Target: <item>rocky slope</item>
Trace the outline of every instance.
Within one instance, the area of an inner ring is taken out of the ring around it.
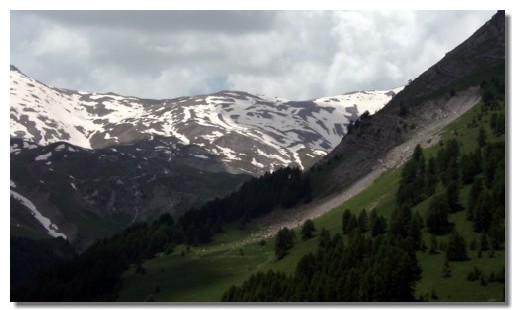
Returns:
[[[460,45],[445,55],[446,56],[409,84],[382,109],[370,118],[364,120],[349,133],[333,151],[316,165],[315,169],[322,169],[326,163],[332,163],[330,170],[325,177],[325,195],[348,187],[359,179],[381,167],[387,155],[396,147],[419,135],[434,122],[460,115],[476,102],[478,91],[479,84],[488,77],[504,71],[505,65],[505,18],[504,11],[499,11],[484,25]],[[426,143],[430,141],[420,141]]]

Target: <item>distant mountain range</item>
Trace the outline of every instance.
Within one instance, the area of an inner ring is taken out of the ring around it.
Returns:
[[[292,101],[235,91],[223,91],[213,94],[162,100],[154,100],[126,97],[111,93],[102,94],[74,91],[50,87],[27,76],[11,65],[10,77],[11,81],[10,127],[12,136],[41,145],[62,141],[87,149],[103,149],[122,144],[129,144],[161,138],[159,146],[152,143],[154,152],[160,153],[171,161],[177,156],[189,156],[191,164],[212,171],[224,171],[257,175],[281,166],[294,165],[307,167],[333,149],[347,131],[346,126],[365,111],[373,113],[382,108],[402,87],[384,91],[363,91],[305,101]]]
[[[230,193],[251,175],[256,176],[283,166],[310,167],[334,148],[347,132],[347,125],[356,120],[365,111],[375,113],[403,88],[381,91],[363,91],[305,101],[292,101],[235,91],[224,91],[213,94],[162,100],[155,100],[126,97],[111,93],[89,93],[50,87],[21,73],[16,67],[10,66],[11,191],[11,227],[14,232],[24,234],[37,232],[57,236],[62,234],[75,244],[87,245],[92,239],[112,234],[128,224],[153,218],[164,212],[179,214],[190,208],[199,206],[210,199]]]

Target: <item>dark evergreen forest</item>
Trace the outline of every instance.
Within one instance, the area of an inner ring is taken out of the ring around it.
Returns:
[[[453,223],[449,222],[449,214],[466,210],[467,219],[473,223],[474,232],[482,232],[481,248],[484,252],[489,247],[496,250],[504,248],[505,230],[505,142],[488,143],[485,131],[481,127],[476,150],[462,155],[459,142],[455,139],[441,141],[438,153],[426,160],[423,149],[418,144],[410,160],[403,165],[396,198],[397,204],[388,222],[373,209],[370,215],[364,210],[357,215],[345,209],[341,221],[340,232],[331,237],[328,231],[320,232],[317,252],[305,255],[297,265],[294,275],[287,275],[278,271],[259,272],[253,275],[240,286],[232,286],[222,297],[222,301],[253,302],[267,302],[271,301],[286,302],[307,301],[312,302],[333,301],[350,302],[355,301],[376,302],[423,301],[414,295],[416,282],[420,279],[421,271],[417,261],[416,251],[428,251],[427,245],[422,238],[422,231],[425,227],[431,235],[429,254],[435,254],[442,247],[446,260],[442,268],[446,276],[450,276],[449,261],[462,261],[467,259],[467,244]],[[503,109],[500,105],[500,94],[504,94],[504,84],[497,79],[481,83],[484,104],[481,112],[491,111],[490,129],[497,138],[505,134]],[[429,198],[429,206],[426,219],[415,210],[415,206]],[[459,198],[460,187],[472,184],[469,200],[464,202]],[[450,234],[448,242],[441,247],[437,246],[436,235]],[[281,259],[293,245],[276,252],[276,258]],[[478,268],[468,279],[472,281],[480,277]],[[276,239],[276,244],[281,244],[281,230]],[[476,119],[468,126],[477,126]]]
[[[278,207],[290,208],[300,201],[310,199],[309,179],[302,174],[299,168],[286,167],[247,182],[236,192],[224,198],[213,200],[201,208],[188,211],[176,221],[170,214],[164,214],[152,224],[143,223],[135,224],[120,233],[97,242],[80,255],[40,271],[32,282],[18,287],[13,285],[11,299],[18,301],[112,301],[116,299],[116,290],[121,274],[132,264],[140,266],[142,261],[153,257],[156,253],[164,251],[171,252],[177,244],[184,244],[196,245],[209,242],[213,234],[223,231],[223,224],[239,221],[243,224]]]

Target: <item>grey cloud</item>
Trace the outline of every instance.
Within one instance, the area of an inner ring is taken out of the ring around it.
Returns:
[[[149,11],[21,11],[13,11],[10,15],[16,17],[17,14],[30,15],[34,18],[38,18],[51,21],[67,27],[83,27],[128,29],[146,32],[192,32],[196,31],[203,32],[220,32],[232,34],[240,34],[267,31],[273,28],[276,13],[271,11],[161,11]]]
[[[121,94],[154,98],[166,98],[219,91],[228,88],[295,99],[305,99],[365,89],[385,89],[399,86],[420,74],[468,36],[493,15],[491,11],[395,11],[389,12],[367,11],[360,12],[326,11],[151,11],[12,11],[11,16],[11,63],[26,73],[48,84],[61,87],[104,92],[113,91]]]

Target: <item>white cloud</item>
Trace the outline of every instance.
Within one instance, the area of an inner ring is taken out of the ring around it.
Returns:
[[[79,31],[68,29],[54,25],[45,28],[33,43],[33,55],[36,57],[43,57],[47,56],[54,57],[65,57],[69,58],[71,57],[78,61],[85,61],[90,53],[89,47],[90,45],[86,36]]]
[[[24,72],[48,84],[60,87],[109,92],[152,98],[166,98],[218,91],[227,88],[295,99],[305,99],[364,89],[382,89],[396,87],[419,75],[472,33],[491,17],[493,12],[465,11],[276,11],[239,13],[235,12],[216,12],[215,16],[208,12],[183,13],[177,12],[130,12],[129,17],[115,11],[97,13],[77,12],[29,12],[11,13],[11,63]]]

